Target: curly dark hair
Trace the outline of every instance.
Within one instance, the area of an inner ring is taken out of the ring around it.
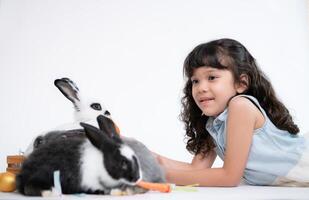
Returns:
[[[247,89],[243,94],[251,95],[258,99],[260,104],[272,122],[280,129],[288,131],[291,134],[297,134],[299,130],[298,126],[294,123],[289,111],[277,97],[271,83],[262,71],[258,67],[254,58],[242,44],[235,40],[223,38],[198,45],[192,50],[187,57],[184,62],[183,72],[186,79],[184,90],[183,88],[184,95],[181,100],[182,106],[182,110],[180,116],[185,125],[186,136],[187,142],[186,147],[189,152],[195,154],[201,154],[205,155],[213,149],[215,145],[210,135],[205,127],[208,117],[204,115],[195,102],[192,95],[192,84],[190,79],[192,76],[195,69],[204,66],[210,66],[219,69],[226,69],[232,72],[235,82],[239,83],[241,82],[240,75],[247,75],[248,79],[248,82],[242,82],[242,84],[246,84]]]

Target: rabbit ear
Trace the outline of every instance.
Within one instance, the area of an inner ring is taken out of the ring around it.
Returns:
[[[105,132],[111,137],[119,137],[116,130],[114,123],[110,118],[106,117],[103,115],[99,115],[97,118],[98,126],[99,124],[100,130],[101,130]]]
[[[76,104],[79,100],[80,102],[79,94],[79,90],[75,83],[71,80],[68,78],[60,78],[62,79],[57,79],[54,81],[54,85],[61,91],[63,95],[67,98],[76,106],[77,106]]]
[[[86,136],[89,140],[96,148],[101,149],[104,151],[109,151],[117,146],[118,146],[115,142],[108,137],[97,128],[89,124],[81,122],[80,125],[84,128]]]

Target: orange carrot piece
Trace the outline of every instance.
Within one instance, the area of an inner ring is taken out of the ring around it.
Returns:
[[[158,191],[166,193],[171,192],[171,185],[167,183],[156,183],[141,181],[140,181],[136,184],[139,186],[145,189]]]

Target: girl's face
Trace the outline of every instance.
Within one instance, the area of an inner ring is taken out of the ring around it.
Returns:
[[[235,84],[234,79],[232,73],[228,70],[223,70],[205,66],[198,68],[194,70],[193,75],[191,78],[192,86],[192,95],[195,101],[198,106],[206,116],[217,116],[225,110],[230,99],[238,93],[239,87]]]

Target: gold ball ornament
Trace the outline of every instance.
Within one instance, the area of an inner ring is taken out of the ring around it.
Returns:
[[[16,187],[16,175],[10,172],[5,172],[0,174],[0,191],[3,192],[11,192],[15,191]]]

